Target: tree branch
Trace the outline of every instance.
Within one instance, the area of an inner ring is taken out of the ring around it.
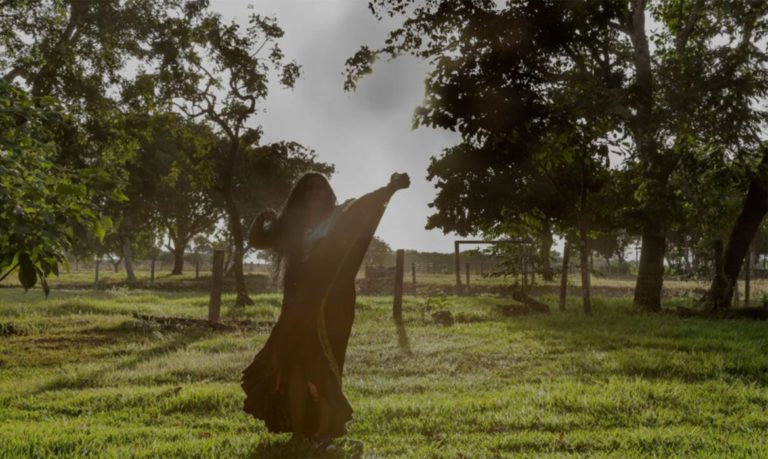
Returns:
[[[267,43],[271,41],[267,36],[264,41],[254,52],[250,57],[252,58],[256,58],[256,57]]]
[[[678,55],[683,53],[689,39],[700,16],[703,5],[702,1],[696,1],[694,5],[692,13],[686,18],[683,15],[683,2],[679,2],[678,15],[678,24],[682,24],[678,29],[675,38],[675,45]]]
[[[0,277],[0,283],[20,265],[18,263],[16,264],[10,268],[9,269],[5,274]]]
[[[172,105],[176,106],[178,108],[183,112],[185,116],[191,119],[194,119],[199,117],[205,114],[207,112],[203,110],[202,110],[196,113],[191,112],[184,106],[178,103],[172,101]]]
[[[622,33],[629,35],[631,32],[627,26],[613,21],[608,21],[608,26],[613,29]]]

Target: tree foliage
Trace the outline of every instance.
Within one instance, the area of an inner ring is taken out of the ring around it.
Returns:
[[[81,174],[102,175],[102,170],[75,170],[55,165],[56,145],[47,126],[64,116],[59,105],[51,97],[33,98],[20,88],[0,81],[0,225],[5,229],[0,236],[0,272],[4,278],[16,269],[23,288],[28,289],[40,281],[46,294],[48,290],[46,278],[50,273],[58,274],[60,263],[65,262],[64,253],[70,246],[77,232],[85,230],[92,231],[103,239],[110,221],[106,218],[101,218],[95,210],[94,197],[82,179]]]
[[[717,192],[727,189],[726,183],[745,183],[746,164],[756,165],[765,112],[759,103],[767,88],[764,46],[759,45],[766,35],[766,4],[748,1],[735,5],[689,0],[598,0],[585,2],[460,0],[414,2],[395,0],[376,0],[368,3],[375,16],[402,19],[380,48],[362,47],[347,63],[346,89],[352,89],[378,58],[410,54],[431,62],[432,69],[425,83],[426,97],[414,113],[414,124],[455,130],[462,134],[462,144],[448,149],[431,163],[430,174],[440,190],[429,225],[466,233],[560,214],[561,232],[578,226],[580,232],[609,215],[609,230],[620,227],[643,238],[635,301],[639,307],[659,309],[667,233],[692,225],[682,219],[705,214],[734,215],[733,192],[717,203]],[[704,171],[712,186],[705,194],[682,185]],[[723,179],[717,171],[728,170],[731,178]],[[650,29],[649,18],[659,27]]]

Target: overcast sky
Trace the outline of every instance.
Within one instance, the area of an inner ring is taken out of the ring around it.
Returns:
[[[412,181],[411,188],[395,194],[376,234],[394,248],[447,252],[453,251],[453,237],[438,230],[425,231],[426,218],[431,212],[427,205],[435,197],[435,188],[425,178],[430,157],[458,141],[458,136],[452,132],[422,128],[411,130],[412,113],[423,97],[427,65],[409,57],[378,63],[373,73],[362,80],[356,92],[348,93],[343,91],[344,63],[363,44],[380,45],[393,24],[379,23],[367,9],[367,0],[212,0],[211,6],[225,17],[246,23],[251,3],[255,12],[276,17],[286,33],[280,44],[288,60],[295,59],[302,67],[302,76],[293,90],[273,89],[266,103],[266,112],[253,120],[264,128],[264,141],[293,140],[315,150],[320,160],[334,164],[337,170],[330,180],[340,201],[363,194],[386,184],[392,172],[408,172]]]

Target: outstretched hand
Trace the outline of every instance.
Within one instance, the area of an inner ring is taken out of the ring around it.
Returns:
[[[407,173],[394,173],[391,177],[388,186],[389,187],[396,191],[397,190],[408,188],[410,185],[410,179]]]

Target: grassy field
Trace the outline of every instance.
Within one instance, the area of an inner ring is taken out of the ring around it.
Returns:
[[[644,457],[768,457],[768,332],[765,322],[680,319],[671,315],[645,315],[631,310],[629,297],[595,299],[595,316],[583,317],[574,296],[566,313],[511,318],[501,316],[494,305],[509,302],[500,297],[406,297],[404,327],[392,324],[390,297],[361,297],[346,366],[345,391],[356,411],[348,436],[363,443],[340,443],[338,450],[324,457],[519,457],[523,456]],[[0,288],[0,457],[296,457],[320,455],[305,445],[290,444],[287,435],[269,435],[261,424],[240,411],[243,397],[238,385],[239,373],[268,336],[268,325],[222,333],[200,328],[169,329],[133,318],[130,313],[206,318],[207,297],[204,293],[113,289],[98,290],[54,290],[47,301],[39,291]],[[247,318],[270,321],[277,317],[281,297],[276,294],[255,295],[256,305],[243,309],[225,308],[224,320]],[[431,311],[449,309],[458,320],[448,327],[431,321]],[[667,306],[688,300],[679,297],[668,301]],[[546,295],[543,299],[553,305],[556,298]]]
[[[150,271],[146,269],[137,269],[136,274],[139,287],[152,288],[169,291],[208,291],[210,284],[210,273],[204,269],[200,271],[200,277],[196,279],[193,266],[188,265],[183,275],[177,276],[169,275],[169,266],[158,266],[156,273],[154,284],[150,285]],[[421,296],[429,296],[453,294],[455,285],[455,275],[417,272],[416,293]],[[631,296],[635,285],[635,278],[612,278],[592,276],[593,294],[597,296],[616,297]],[[479,294],[487,293],[494,294],[502,293],[515,283],[520,284],[521,280],[513,276],[503,277],[492,277],[473,272],[470,279],[470,291]],[[667,298],[679,297],[698,298],[709,286],[709,280],[686,280],[666,279],[664,285],[663,296]],[[58,277],[54,276],[49,279],[50,285],[55,288],[74,289],[90,289],[94,287],[94,273],[93,268],[67,272]],[[278,291],[272,280],[272,273],[263,266],[246,268],[247,281],[251,289]],[[104,289],[126,286],[126,274],[122,268],[116,273],[108,264],[101,267],[97,288]],[[538,275],[531,292],[535,295],[555,295],[559,291],[560,279],[556,276],[555,281],[547,282]],[[760,304],[768,297],[768,279],[752,279],[751,286],[753,305]],[[569,278],[570,295],[579,296],[580,274],[572,274]],[[11,275],[0,283],[0,287],[18,287],[19,283],[15,275]],[[406,292],[414,292],[410,272],[406,272],[404,278]],[[739,282],[739,291],[743,299],[744,289],[744,280]],[[361,282],[365,278],[362,269],[358,278]],[[224,282],[231,285],[233,281],[229,276]],[[462,283],[466,286],[466,276],[462,274]],[[383,289],[388,295],[391,291],[391,287]],[[146,261],[141,268],[146,268]]]

